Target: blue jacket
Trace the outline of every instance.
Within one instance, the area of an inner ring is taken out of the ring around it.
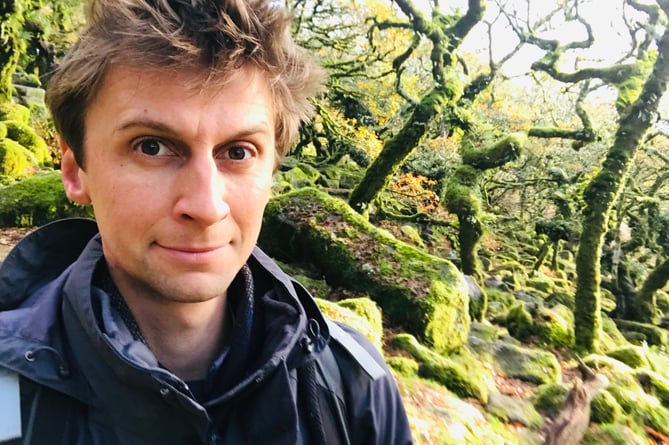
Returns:
[[[95,268],[103,259],[101,243],[94,221],[77,219],[54,222],[32,233],[12,250],[0,268],[0,370],[19,376],[22,439],[1,443],[46,445],[253,444],[315,444],[321,440],[313,425],[325,430],[328,443],[345,443],[345,439],[328,434],[328,405],[303,394],[309,393],[305,370],[330,347],[344,382],[340,399],[351,444],[368,445],[411,444],[411,433],[398,391],[379,353],[364,337],[349,328],[343,327],[386,372],[380,377],[369,377],[357,356],[337,342],[330,342],[330,329],[310,295],[257,248],[247,263],[256,283],[253,339],[241,373],[217,398],[198,404],[184,382],[159,365],[146,346],[121,335],[101,329],[102,308],[94,294],[103,291],[94,285]],[[315,394],[327,396],[327,389],[320,386]]]

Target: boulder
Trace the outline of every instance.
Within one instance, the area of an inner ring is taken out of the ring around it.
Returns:
[[[388,232],[375,227],[343,201],[314,188],[306,188],[273,197],[266,208],[263,227],[258,244],[270,255],[281,260],[308,263],[320,271],[330,285],[343,287],[370,296],[382,309],[387,322],[419,337],[439,352],[448,352],[457,350],[466,343],[470,324],[468,290],[462,275],[451,262],[428,254],[395,238]]]

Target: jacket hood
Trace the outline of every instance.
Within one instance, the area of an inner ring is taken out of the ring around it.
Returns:
[[[91,238],[98,233],[97,224],[93,220],[81,218],[74,218],[54,222],[44,226],[26,236],[8,255],[0,267],[0,310],[7,310],[16,308],[30,295],[38,289],[56,278],[75,261]]]

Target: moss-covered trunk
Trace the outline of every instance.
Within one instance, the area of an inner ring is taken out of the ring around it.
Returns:
[[[417,105],[410,118],[397,135],[384,144],[383,150],[367,170],[363,178],[353,191],[349,199],[349,205],[361,213],[367,205],[373,201],[402,163],[416,147],[426,132],[430,122],[442,109],[447,100],[446,90],[435,88]]]
[[[637,299],[628,310],[631,319],[637,321],[647,323],[653,323],[657,321],[657,312],[655,295],[656,291],[661,289],[666,285],[669,280],[669,259],[667,259],[653,270],[646,279],[637,295]]]
[[[578,350],[591,351],[596,350],[601,324],[600,299],[601,257],[604,234],[607,228],[609,213],[620,192],[642,138],[644,134],[654,121],[660,100],[666,90],[669,77],[669,26],[658,45],[659,53],[651,74],[645,82],[642,94],[622,117],[612,147],[609,151],[600,171],[588,185],[584,193],[585,207],[583,213],[583,228],[580,245],[576,257],[577,286],[575,298],[575,343]]]

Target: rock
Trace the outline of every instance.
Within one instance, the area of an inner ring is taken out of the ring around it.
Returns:
[[[668,343],[668,335],[666,331],[658,327],[651,324],[643,323],[620,319],[616,319],[615,322],[625,337],[632,342],[635,340],[642,339],[646,341],[649,345],[666,346]]]
[[[660,374],[647,369],[639,369],[635,371],[635,375],[640,384],[645,391],[655,396],[665,407],[669,407],[669,380]]]
[[[386,358],[386,363],[395,371],[399,374],[405,377],[416,377],[418,374],[420,364],[412,358],[400,356],[394,356]]]
[[[641,347],[634,346],[630,345],[630,346],[620,348],[608,351],[606,355],[622,362],[633,368],[638,368],[648,366],[648,363]]]
[[[603,423],[614,423],[622,416],[622,409],[614,397],[607,390],[597,392],[591,402],[591,410],[590,419],[592,422]]]
[[[534,323],[531,314],[527,311],[522,303],[518,303],[509,310],[506,319],[506,326],[511,336],[521,341],[527,341],[534,333]]]
[[[506,332],[498,327],[498,326],[483,322],[472,322],[470,329],[470,338],[475,337],[483,341],[492,342],[497,340],[506,334]]]
[[[530,401],[526,400],[522,400],[496,393],[491,393],[486,406],[486,411],[506,423],[513,423],[520,424],[527,427],[540,428],[543,422],[542,416],[536,410]]]
[[[546,351],[531,349],[511,344],[505,341],[499,340],[491,343],[486,343],[482,342],[472,346],[477,353],[492,362],[494,367],[507,376],[515,378],[535,384],[554,383],[558,382],[561,377],[561,370],[560,365],[556,357],[551,353]]]
[[[333,320],[342,322],[356,329],[364,335],[376,346],[379,351],[382,351],[382,343],[383,333],[382,329],[375,320],[370,320],[366,317],[346,307],[338,305],[337,303],[326,300],[315,298],[319,307],[327,317]],[[379,318],[381,316],[379,311]],[[375,315],[373,318],[377,318]]]
[[[420,344],[411,334],[397,334],[392,341],[393,345],[411,354],[420,364],[419,375],[436,381],[442,384],[460,397],[471,397],[475,398],[483,403],[487,403],[489,390],[492,385],[492,376],[471,354],[467,354],[463,357],[453,356],[445,357]]]
[[[472,276],[464,275],[464,278],[467,285],[469,300],[469,309],[470,317],[474,320],[478,320],[480,321],[484,319],[487,308],[487,296],[485,292],[478,284]]]
[[[531,398],[531,401],[536,409],[552,417],[553,417],[558,413],[564,402],[569,391],[569,387],[562,383],[550,383],[541,385],[536,389]]]
[[[535,320],[535,331],[542,342],[555,347],[567,347],[573,344],[574,340],[574,334],[573,327],[574,323],[572,310],[562,305],[557,305],[550,309],[544,307],[539,310]]]
[[[401,233],[405,236],[408,241],[417,246],[421,248],[425,248],[425,245],[420,235],[420,234],[416,228],[410,225],[403,225],[400,229]]]
[[[586,444],[619,445],[649,445],[649,439],[644,436],[639,435],[626,425],[614,424],[604,424],[600,425],[592,423],[586,432],[583,437],[582,443]]]
[[[329,284],[369,295],[381,307],[388,322],[427,341],[437,352],[457,351],[466,342],[470,324],[468,291],[463,276],[451,262],[428,254],[395,238],[386,231],[378,229],[340,200],[313,188],[307,188],[273,197],[266,208],[259,244],[268,254],[280,260],[299,261],[311,264],[322,273]]]

